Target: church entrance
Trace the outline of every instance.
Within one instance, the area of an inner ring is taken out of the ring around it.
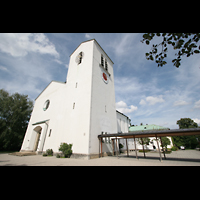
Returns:
[[[34,128],[34,130],[36,133],[36,137],[34,147],[34,149],[32,150],[37,151],[39,140],[41,135],[42,127],[40,126],[36,126],[38,127]]]

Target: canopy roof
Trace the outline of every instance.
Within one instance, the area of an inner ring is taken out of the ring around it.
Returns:
[[[181,129],[163,130],[148,130],[143,132],[141,131],[131,131],[127,133],[116,133],[110,134],[98,135],[98,138],[109,137],[129,138],[135,138],[152,137],[157,137],[174,136],[179,136],[196,135],[200,135],[200,128],[192,128],[188,129]]]

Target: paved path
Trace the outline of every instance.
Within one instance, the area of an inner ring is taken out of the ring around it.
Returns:
[[[63,158],[56,158],[55,156],[51,157],[44,157],[40,155],[22,156],[23,157],[5,154],[0,154],[0,165],[3,166],[174,166],[191,166],[195,165],[200,166],[200,151],[192,150],[187,150],[185,151],[180,151],[172,152],[171,154],[167,154],[167,160],[163,160],[163,162],[160,162],[158,153],[146,153],[147,158],[143,158],[143,153],[138,153],[139,159],[138,161],[135,157],[135,152],[131,152],[129,157],[126,157],[126,155],[120,155],[120,158],[114,157],[106,157],[88,160],[69,158],[71,159]]]

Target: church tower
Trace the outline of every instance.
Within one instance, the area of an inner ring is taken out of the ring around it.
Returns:
[[[67,95],[70,100],[69,105],[74,108],[69,116],[69,120],[72,120],[70,124],[71,128],[69,132],[71,136],[76,137],[72,140],[76,140],[77,146],[74,144],[74,152],[88,154],[88,155],[99,154],[99,143],[97,135],[101,134],[116,133],[117,131],[117,124],[115,102],[114,80],[113,67],[113,62],[97,42],[94,38],[91,40],[87,41],[80,44],[75,51],[71,54],[67,78],[66,80],[67,84]],[[82,149],[84,145],[84,150]]]
[[[99,151],[99,141],[97,135],[102,134],[117,133],[117,124],[115,102],[114,77],[113,70],[113,62],[97,42],[95,38],[81,43],[70,56],[70,59],[66,83],[64,83],[53,81],[46,87],[36,99],[34,107],[24,139],[21,149],[21,151],[34,151],[41,153],[49,149],[53,149],[54,153],[58,152],[60,144],[64,142],[72,144],[73,157],[86,156],[87,158],[98,157]]]

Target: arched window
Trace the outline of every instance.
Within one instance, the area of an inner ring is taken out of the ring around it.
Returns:
[[[82,62],[83,52],[80,52],[79,55],[79,60],[78,64],[80,64]]]
[[[76,56],[76,59],[75,60],[78,65],[81,64],[82,60],[84,56],[84,54],[85,53],[81,52]]]

